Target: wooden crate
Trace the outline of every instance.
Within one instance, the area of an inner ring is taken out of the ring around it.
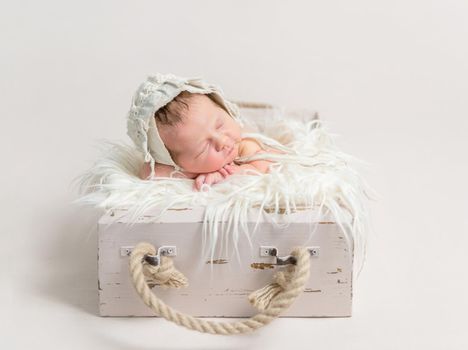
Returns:
[[[228,255],[215,255],[213,263],[202,256],[202,229],[204,208],[200,207],[171,209],[162,214],[161,208],[153,208],[139,218],[135,224],[128,226],[129,218],[125,209],[116,210],[102,217],[98,223],[99,308],[101,316],[154,316],[153,312],[141,301],[131,282],[125,250],[143,241],[159,246],[177,246],[177,256],[173,258],[176,268],[186,275],[190,286],[179,289],[164,289],[158,286],[153,286],[153,291],[166,303],[179,311],[199,317],[250,317],[258,312],[248,301],[247,297],[251,292],[270,283],[274,272],[285,267],[272,264],[277,260],[270,256],[260,256],[260,246],[275,246],[280,256],[288,256],[296,245],[318,247],[318,255],[310,258],[310,278],[304,292],[281,317],[351,317],[352,305],[352,275],[353,243],[347,241],[339,226],[329,217],[316,218],[316,210],[304,209],[288,215],[291,223],[285,226],[286,221],[285,214],[273,214],[263,211],[257,231],[251,237],[253,248],[250,247],[245,236],[240,235],[238,245],[241,264],[238,263],[232,242],[230,242]],[[253,231],[259,209],[252,208],[248,222],[249,232]],[[277,227],[272,220],[284,225]]]

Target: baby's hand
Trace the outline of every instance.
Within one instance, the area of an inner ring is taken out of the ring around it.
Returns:
[[[237,165],[233,162],[230,163],[225,165],[222,169],[222,170],[224,169],[228,174],[229,175],[237,174],[238,173],[242,173],[243,169],[238,165]]]
[[[199,174],[195,179],[194,186],[199,192],[203,184],[212,185],[210,184],[215,184],[222,181],[225,177],[229,176],[228,172],[224,169],[223,168],[218,171],[216,171],[208,173]]]

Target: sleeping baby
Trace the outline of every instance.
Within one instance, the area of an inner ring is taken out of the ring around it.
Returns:
[[[159,74],[150,77],[139,88],[133,99],[128,121],[128,134],[145,154],[145,161],[139,173],[141,179],[150,180],[156,177],[182,177],[194,179],[194,189],[201,190],[203,185],[213,185],[234,174],[256,174],[267,173],[273,161],[251,157],[260,153],[284,153],[279,150],[268,146],[254,137],[249,137],[249,130],[245,128],[235,105],[226,100],[218,88],[199,79],[189,79]]]

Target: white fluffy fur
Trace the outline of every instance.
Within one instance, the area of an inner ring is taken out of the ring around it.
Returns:
[[[297,207],[317,207],[321,215],[330,212],[345,233],[346,239],[353,240],[354,244],[358,275],[363,265],[366,251],[366,235],[368,231],[368,218],[367,201],[370,190],[356,170],[357,163],[362,163],[355,158],[338,150],[331,135],[325,129],[320,121],[304,118],[284,118],[283,110],[276,110],[266,120],[247,121],[263,134],[285,145],[293,153],[286,155],[274,155],[278,162],[271,167],[270,173],[259,175],[233,175],[221,183],[208,187],[206,191],[198,192],[192,190],[193,179],[159,178],[152,181],[141,181],[137,176],[144,157],[132,146],[122,143],[102,141],[102,152],[97,161],[90,169],[76,179],[82,196],[75,202],[84,205],[91,205],[109,210],[123,207],[128,208],[133,222],[149,208],[153,206],[161,206],[165,208],[198,205],[206,206],[203,228],[203,246],[208,245],[211,258],[214,258],[214,250],[218,240],[231,237],[237,253],[237,244],[240,234],[244,234],[245,239],[249,239],[250,234],[246,222],[247,213],[251,207],[271,207],[276,214],[282,209],[287,215]],[[217,231],[220,220],[222,221],[221,233]],[[227,249],[227,239],[220,245]]]

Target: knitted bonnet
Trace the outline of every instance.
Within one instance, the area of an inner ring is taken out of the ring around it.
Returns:
[[[127,133],[133,141],[138,149],[143,153],[145,162],[150,162],[151,166],[151,176],[154,176],[154,168],[155,162],[173,166],[177,172],[184,170],[175,163],[160,136],[154,116],[155,112],[170,102],[183,91],[187,91],[191,93],[207,94],[229,114],[233,118],[243,126],[239,111],[236,105],[228,101],[224,98],[222,90],[217,86],[207,83],[200,78],[185,78],[176,76],[172,74],[161,74],[157,73],[148,77],[138,88],[133,97],[130,111],[128,112],[127,125]]]

